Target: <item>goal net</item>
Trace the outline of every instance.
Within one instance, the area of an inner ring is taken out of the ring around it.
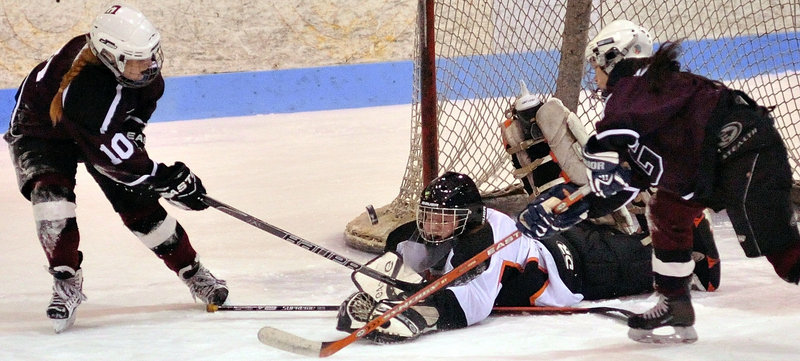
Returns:
[[[683,53],[680,59],[684,68],[744,91],[762,105],[775,106],[773,116],[788,148],[795,182],[799,181],[800,139],[800,74],[800,3],[775,0],[729,0],[663,1],[641,0],[616,1],[582,0],[420,0],[409,160],[398,196],[389,204],[377,209],[378,222],[373,224],[365,212],[348,224],[345,231],[347,245],[364,250],[380,252],[393,231],[413,220],[419,194],[427,180],[423,179],[423,169],[433,169],[435,175],[450,170],[468,174],[476,183],[491,205],[509,213],[518,212],[527,200],[519,180],[512,175],[513,166],[504,148],[500,133],[500,124],[519,90],[519,80],[524,81],[532,93],[540,94],[543,99],[555,95],[576,112],[590,134],[602,114],[602,102],[592,97],[594,84],[583,57],[584,44],[606,24],[616,19],[624,18],[648,27],[657,44],[670,40],[683,40]],[[435,164],[422,154],[424,144],[430,140],[423,137],[425,100],[419,92],[435,85],[436,156]],[[423,70],[424,33],[432,30],[435,53],[435,79],[431,85]],[[425,16],[425,5],[432,5],[433,16]]]

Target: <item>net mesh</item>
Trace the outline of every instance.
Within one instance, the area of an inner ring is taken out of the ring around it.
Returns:
[[[567,11],[567,0],[536,1],[510,0],[435,0],[436,78],[438,105],[438,168],[440,172],[451,170],[467,174],[475,181],[486,199],[511,199],[494,205],[510,213],[519,210],[524,201],[519,199],[521,184],[512,174],[513,167],[502,143],[499,125],[519,90],[519,80],[525,81],[531,92],[547,97],[555,93],[560,63],[569,57],[583,57],[583,53],[560,55]],[[669,40],[683,40],[682,64],[685,68],[744,91],[762,105],[775,106],[773,115],[789,151],[795,182],[800,178],[797,165],[800,155],[800,114],[798,110],[800,97],[800,2],[786,3],[778,0],[618,1],[595,1],[591,5],[588,37],[592,37],[606,24],[618,18],[624,18],[648,27],[657,44]],[[345,232],[348,245],[369,251],[381,251],[387,238],[397,227],[412,220],[422,185],[420,98],[420,73],[417,61],[415,65],[410,154],[400,192],[392,203],[378,209],[379,223],[373,226],[364,213],[348,224]],[[584,122],[589,134],[594,131],[593,125],[602,115],[602,103],[593,97],[591,73],[587,65],[581,83],[576,113]]]

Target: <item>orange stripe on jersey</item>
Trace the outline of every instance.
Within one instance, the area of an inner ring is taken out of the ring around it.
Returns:
[[[499,283],[503,278],[506,269],[511,268],[515,269],[519,272],[521,273],[524,269],[523,265],[513,262],[506,260],[503,261],[498,281]]]
[[[521,273],[524,272],[525,266],[515,262],[504,260],[502,264],[501,270],[499,275],[498,282],[502,281],[504,274],[507,269],[512,268],[516,270]],[[549,284],[549,280],[544,283],[542,287],[529,298],[531,306],[535,306],[535,300],[542,295]],[[538,258],[534,257],[526,259],[526,266],[532,262],[535,262],[537,265],[539,270],[546,274],[547,274],[547,270],[542,267],[539,262]]]
[[[535,302],[537,298],[541,296],[549,285],[549,280],[547,280],[540,289],[529,298],[530,304],[530,305],[535,306]]]

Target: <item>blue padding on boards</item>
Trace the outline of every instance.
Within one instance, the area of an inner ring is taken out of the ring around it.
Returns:
[[[166,91],[151,122],[208,118],[368,107],[411,103],[413,87],[413,63],[408,61],[307,68],[173,77],[166,78]],[[776,73],[800,71],[800,33],[792,32],[763,35],[713,39],[689,40],[684,42],[682,58],[692,71],[711,78],[725,80],[747,78],[757,75],[757,69],[772,68]],[[494,89],[495,82],[485,80],[505,75],[489,65],[507,58],[524,58],[534,64],[535,69],[505,69],[526,77],[530,89],[535,92],[542,91],[532,77],[536,74],[556,74],[559,53],[554,50],[514,54],[499,54],[483,59],[486,67],[482,72],[466,74],[462,68],[466,58],[457,58],[450,61],[439,60],[441,65],[455,70],[437,75],[439,84],[451,77],[463,89],[469,89],[467,93],[456,96],[444,91],[439,96],[477,98],[497,93],[513,96],[518,89]],[[0,132],[5,132],[14,104],[15,89],[0,89]],[[696,43],[701,43],[706,50],[703,58],[698,53]],[[538,79],[552,83],[555,79]],[[724,49],[737,49],[734,53]],[[484,84],[475,88],[475,83]]]
[[[411,61],[393,62],[267,71],[228,73],[192,76],[169,77],[165,79],[166,89],[150,122],[198,119],[259,114],[282,113],[408,104],[412,102],[413,65]],[[16,89],[0,89],[0,132],[6,132],[15,103],[14,96]]]
[[[407,62],[382,63],[254,72],[249,72],[168,78],[165,93],[151,121],[164,121],[250,115],[368,107],[411,103],[413,71],[413,63]]]

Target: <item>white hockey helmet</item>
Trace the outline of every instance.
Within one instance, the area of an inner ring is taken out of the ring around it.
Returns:
[[[105,66],[111,70],[123,86],[136,88],[145,86],[159,75],[163,60],[160,43],[161,37],[159,32],[147,18],[138,10],[125,5],[112,5],[102,14],[96,17],[92,24],[87,41],[89,47]],[[143,78],[136,80],[128,79],[123,75],[127,60],[148,60],[152,61],[149,67],[143,74]]]
[[[593,65],[598,65],[607,73],[611,72],[616,64],[623,59],[630,58],[643,58],[652,56],[653,52],[653,39],[647,29],[628,20],[614,20],[599,31],[599,32],[588,44],[585,51],[585,57],[586,61]]]

